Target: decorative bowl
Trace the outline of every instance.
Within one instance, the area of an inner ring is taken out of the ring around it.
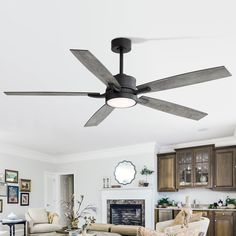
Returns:
[[[236,208],[235,207],[235,205],[233,204],[229,204],[228,203],[227,208],[232,209]]]
[[[12,211],[7,217],[9,220],[15,220],[17,217]]]

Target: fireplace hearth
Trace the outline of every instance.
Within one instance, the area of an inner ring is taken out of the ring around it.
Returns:
[[[134,200],[136,199],[129,200],[125,200],[121,199],[123,200],[107,200],[107,221],[108,223],[125,225],[136,225],[145,226],[145,200]]]

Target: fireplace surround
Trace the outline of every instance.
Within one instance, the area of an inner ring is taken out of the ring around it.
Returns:
[[[112,224],[131,225],[136,225],[145,226],[145,200],[143,199],[128,199],[130,200],[124,199],[120,199],[116,200],[107,200],[107,222]]]
[[[154,198],[154,192],[152,188],[136,187],[132,188],[128,188],[122,187],[124,188],[116,189],[102,189],[101,191],[102,209],[101,214],[102,212],[102,223],[107,223],[109,222],[108,217],[108,200],[118,200],[116,201],[124,200],[129,201],[136,200],[140,200],[145,201],[144,210],[145,213],[144,216],[143,224],[144,221],[145,227],[149,228],[154,229]]]

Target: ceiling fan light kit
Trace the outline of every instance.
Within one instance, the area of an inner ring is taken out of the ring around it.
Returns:
[[[118,91],[114,89],[108,87],[106,91],[106,103],[110,106],[116,108],[127,108],[136,105],[137,96],[136,91],[136,80],[134,77],[127,75],[123,73],[124,67],[124,54],[130,52],[131,50],[131,40],[127,38],[116,38],[111,41],[111,50],[116,53],[120,55],[120,73],[114,76],[116,80],[117,80],[121,87]]]
[[[231,76],[230,72],[223,66],[205,69],[174,76],[154,81],[136,86],[136,79],[129,75],[124,74],[124,54],[131,51],[131,39],[127,38],[116,38],[111,41],[111,49],[114,53],[118,53],[120,57],[120,69],[119,74],[113,76],[111,72],[88,50],[74,49],[70,50],[77,59],[107,87],[105,93],[101,94],[96,92],[61,92],[27,91],[24,92],[16,91],[3,92],[7,95],[36,96],[86,96],[94,98],[105,98],[106,103],[89,119],[85,125],[85,127],[97,126],[99,124],[116,108],[128,108],[138,104],[177,116],[188,118],[194,120],[200,120],[208,114],[206,113],[173,103],[145,96],[138,97],[138,95],[145,93],[161,91],[195,84],[209,81],[223,78]]]

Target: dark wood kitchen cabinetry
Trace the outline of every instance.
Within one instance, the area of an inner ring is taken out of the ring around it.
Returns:
[[[164,154],[159,154],[157,155],[158,159],[158,166],[157,170],[158,174],[157,175],[158,191],[161,192],[171,192],[176,191],[176,159],[175,161],[176,156],[175,153],[168,153]]]
[[[180,149],[176,149],[176,188],[178,189],[194,187],[201,187],[212,188],[212,160],[214,145],[208,145],[206,146],[195,147]]]
[[[214,178],[213,189],[216,190],[236,190],[236,147],[225,147],[223,148],[216,148],[215,152],[214,165]]]
[[[234,236],[234,213],[232,212],[221,212],[223,211],[217,212],[218,211],[214,212],[214,236],[221,236],[225,235],[230,236]],[[211,234],[210,236],[212,236]]]

